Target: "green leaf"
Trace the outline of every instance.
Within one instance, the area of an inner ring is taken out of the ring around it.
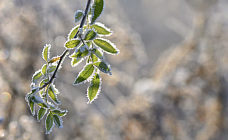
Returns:
[[[62,129],[63,128],[62,119],[57,115],[53,115],[54,121],[56,125],[59,129]]]
[[[92,53],[96,55],[99,59],[103,60],[104,59],[103,52],[101,51],[97,48],[93,48],[91,51]]]
[[[44,47],[42,54],[43,59],[44,59],[47,63],[49,58],[51,45],[50,44],[45,46]]]
[[[99,18],[102,13],[104,9],[105,4],[104,1],[105,0],[94,0],[94,2],[92,6],[92,13],[91,11],[92,15],[91,21],[90,25],[94,24],[98,18]]]
[[[98,61],[98,57],[94,54],[92,52],[90,58],[91,56],[92,60],[93,63]]]
[[[48,105],[47,105],[44,103],[38,103],[37,105],[44,108],[49,108]]]
[[[79,27],[79,25],[78,25],[72,29],[68,35],[68,40],[74,39],[75,36],[78,31]],[[85,29],[87,27],[86,24],[83,28]]]
[[[93,25],[91,25],[91,29],[92,27],[97,33],[99,35],[104,36],[102,35],[108,36],[112,34],[112,31],[103,24],[99,22],[97,22]]]
[[[46,75],[47,69],[47,64],[44,64],[42,67],[41,71],[44,76]]]
[[[72,29],[68,35],[68,40],[69,40],[73,39],[77,32],[79,28],[79,25],[78,25]]]
[[[108,40],[101,38],[97,39],[93,40],[93,41],[96,45],[102,49],[107,53],[114,54],[118,54],[119,52],[119,51],[113,43],[112,43]]]
[[[35,105],[33,101],[32,101],[30,97],[29,96],[28,103],[28,104],[30,108],[30,110],[33,116],[35,115]]]
[[[73,40],[68,40],[65,44],[64,46],[68,49],[72,49],[79,46],[81,42],[80,40],[76,39],[71,39]]]
[[[78,10],[75,14],[75,23],[82,19],[82,18],[84,14],[85,13],[81,10]]]
[[[49,107],[50,107],[51,111],[52,110],[56,109],[56,106],[51,102],[47,102]]]
[[[45,79],[41,81],[39,85],[39,87],[41,87],[46,83],[50,80],[49,79]]]
[[[93,42],[90,41],[86,42],[86,43],[89,49],[90,48],[91,48],[92,43]]]
[[[40,97],[36,95],[35,95],[31,97],[31,99],[33,102],[38,104],[39,103],[44,103],[44,100]]]
[[[66,110],[62,110],[54,109],[56,110],[52,110],[52,113],[62,117],[63,116],[65,116],[66,115],[68,111]]]
[[[55,65],[51,65],[53,66],[49,66],[47,72],[48,70],[48,74],[52,74],[55,70],[57,66]]]
[[[89,101],[90,104],[94,99],[96,99],[100,91],[101,87],[101,79],[99,74],[95,73],[95,74],[88,89],[87,90],[87,94]]]
[[[43,76],[41,70],[37,70],[39,71],[36,71],[32,78],[32,82],[36,84],[37,84],[37,83]]]
[[[39,123],[42,118],[43,118],[47,111],[47,109],[40,107],[40,108],[37,114],[37,119]]]
[[[48,89],[48,94],[51,99],[58,105],[62,104],[61,103],[57,98],[57,96],[55,92],[55,90],[54,90],[52,85],[50,85]]]
[[[108,62],[97,62],[92,64],[94,65],[101,71],[110,75],[112,75],[111,72],[111,68],[109,64],[106,63]]]
[[[77,66],[78,65],[82,62],[83,59],[78,59],[72,58],[71,65],[73,67]]]
[[[85,57],[89,55],[89,51],[87,47],[85,46],[81,46],[80,48],[76,49],[75,53],[70,56],[72,58],[74,58],[78,60]]]
[[[50,132],[51,132],[54,125],[54,120],[53,116],[51,112],[49,112],[49,114],[47,116],[45,123],[46,130],[46,134],[50,134]]]
[[[89,30],[86,32],[84,40],[89,41],[94,40],[96,38],[97,34],[94,30],[90,29],[92,30]]]
[[[93,74],[94,70],[94,66],[92,64],[88,64],[88,66],[87,64],[79,74],[77,78],[76,77],[75,81],[73,85],[78,85],[82,83],[86,82],[87,79]]]

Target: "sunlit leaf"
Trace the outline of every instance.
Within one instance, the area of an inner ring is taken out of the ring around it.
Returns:
[[[90,22],[91,25],[95,23],[96,21],[101,15],[104,9],[105,4],[104,1],[105,0],[94,0],[94,2],[92,6],[92,9],[91,14],[92,12],[91,24]]]
[[[28,104],[30,108],[30,110],[33,116],[35,115],[35,105],[33,101],[32,102],[31,98],[28,99]]]
[[[72,58],[71,65],[73,67],[75,67],[81,63],[83,59],[78,59]]]
[[[56,110],[52,110],[52,113],[62,117],[63,116],[65,116],[66,115],[68,111],[66,110],[62,110],[54,109]]]
[[[85,40],[87,41],[95,39],[97,35],[97,33],[93,30],[88,30],[85,35],[84,41]]]
[[[97,39],[93,40],[93,41],[96,45],[102,49],[107,53],[114,54],[118,54],[119,52],[119,51],[113,43],[112,43],[108,40],[101,38]]]
[[[44,59],[47,63],[49,58],[51,45],[50,44],[45,46],[44,47],[42,54],[43,59]]]
[[[92,53],[96,55],[99,59],[103,60],[104,59],[103,52],[101,51],[97,48],[93,48],[91,51]]]
[[[74,85],[78,85],[87,81],[88,78],[93,74],[94,70],[94,66],[92,64],[88,64],[88,66],[87,64],[79,74],[77,78],[75,80]]]
[[[91,29],[92,27],[97,33],[97,34],[102,36],[103,35],[108,36],[112,34],[112,31],[103,24],[99,22],[97,22],[93,25],[91,25]]]
[[[75,53],[70,56],[70,57],[78,60],[87,56],[88,54],[89,56],[89,51],[87,47],[86,46],[82,46],[78,49],[76,49]]]
[[[48,74],[52,74],[55,70],[57,66],[55,65],[51,65],[53,66],[49,66],[47,72],[48,70]]]
[[[88,89],[87,90],[87,94],[89,101],[90,104],[94,99],[96,99],[100,91],[101,87],[101,79],[99,74],[95,73],[95,74]]]
[[[44,108],[49,108],[47,104],[43,103],[38,103],[37,105]]]
[[[79,46],[81,42],[81,40],[75,39],[71,39],[73,40],[68,40],[65,44],[64,46],[68,49],[72,49]]]
[[[110,75],[112,75],[111,72],[111,68],[109,64],[108,65],[106,61],[106,63],[104,62],[97,62],[92,64],[95,66],[101,71]]]
[[[42,118],[43,118],[47,111],[47,109],[40,107],[39,111],[38,109],[37,118],[37,119],[39,123]]]
[[[68,35],[68,40],[74,39],[75,36],[78,31],[79,27],[79,25],[78,25],[72,29]],[[84,29],[87,27],[85,24]]]
[[[37,84],[37,83],[43,76],[41,70],[37,70],[39,71],[36,71],[32,78],[32,82],[36,84]]]
[[[62,104],[61,103],[57,98],[57,96],[54,89],[53,90],[53,86],[49,86],[48,90],[48,94],[51,99],[58,105]]]
[[[41,71],[44,76],[46,75],[47,69],[47,64],[44,64],[42,67]]]
[[[93,63],[98,61],[98,58],[95,54],[91,53],[90,58],[91,56],[92,60]]]
[[[75,23],[82,19],[82,18],[84,14],[85,13],[81,10],[78,10],[75,14],[75,22],[74,20]]]
[[[46,130],[46,134],[50,134],[50,132],[51,132],[54,125],[54,120],[53,116],[51,112],[49,112],[49,114],[47,116],[45,123]]]
[[[60,117],[57,115],[53,115],[54,121],[56,125],[59,129],[62,129],[63,127],[62,121],[61,117]]]

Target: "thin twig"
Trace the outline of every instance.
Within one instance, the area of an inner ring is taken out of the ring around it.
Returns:
[[[69,50],[67,48],[62,55],[61,54],[59,62],[55,70],[53,75],[52,76],[50,80],[41,87],[38,89],[40,90],[44,88],[50,84],[51,84],[54,79],[55,77],[56,79],[56,75],[59,68],[61,64],[61,63]]]
[[[85,13],[80,24],[79,29],[81,28],[83,28],[86,18],[88,14],[88,13],[92,0],[88,0],[87,3],[87,5],[84,13]],[[80,30],[78,30],[75,36],[73,37],[76,38],[77,38],[79,31]]]
[[[41,90],[53,82],[53,81],[56,77],[57,72],[61,64],[61,63],[66,55],[69,51],[69,49],[66,49],[62,55],[61,54],[60,59],[56,68],[50,80],[42,86],[38,88],[40,89],[38,90]],[[87,3],[87,5],[84,13],[85,13],[80,24],[80,25],[79,29],[83,27],[88,13],[92,0],[88,0]],[[77,38],[79,31],[78,31],[75,36],[74,38]],[[85,46],[84,40],[83,42],[82,38],[81,37],[81,39]]]

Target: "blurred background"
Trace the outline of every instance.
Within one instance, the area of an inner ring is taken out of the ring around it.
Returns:
[[[222,0],[106,0],[105,11],[99,20],[111,28],[114,34],[107,38],[114,42],[121,53],[117,55],[105,55],[108,61],[112,66],[113,76],[102,74],[102,90],[98,98],[91,104],[87,104],[86,90],[89,83],[78,86],[72,85],[78,73],[82,68],[84,63],[75,68],[71,67],[69,58],[66,59],[55,83],[60,92],[58,97],[62,104],[60,108],[69,110],[67,116],[63,117],[64,128],[60,130],[55,126],[50,135],[45,134],[44,118],[40,123],[31,114],[24,96],[30,91],[31,78],[35,71],[41,68],[44,62],[41,56],[44,44],[52,44],[51,56],[60,55],[64,50],[63,45],[70,30],[78,24],[73,23],[74,19],[74,13],[78,10],[84,10],[86,2],[85,0],[0,0],[0,133],[0,140],[133,140],[228,140],[228,8],[228,0]]]

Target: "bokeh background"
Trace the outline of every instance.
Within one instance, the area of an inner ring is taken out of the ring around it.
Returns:
[[[116,44],[121,53],[117,55],[105,55],[108,61],[112,66],[113,76],[102,74],[102,90],[98,98],[91,104],[87,104],[86,90],[89,83],[78,86],[71,85],[84,63],[75,68],[70,67],[70,58],[66,59],[55,83],[60,92],[58,98],[62,102],[61,109],[68,109],[68,114],[63,119],[64,128],[60,130],[55,126],[50,135],[45,135],[44,119],[38,124],[36,116],[32,116],[25,100],[25,96],[30,90],[31,77],[35,71],[41,68],[44,62],[41,55],[44,44],[52,44],[51,56],[60,55],[64,50],[63,45],[70,30],[75,26],[74,19],[74,13],[80,9],[84,11],[86,0],[0,0],[0,133],[0,140],[133,140],[228,140],[228,9],[228,0],[222,0],[106,0],[105,12],[99,20],[111,28],[114,34],[107,38]]]

